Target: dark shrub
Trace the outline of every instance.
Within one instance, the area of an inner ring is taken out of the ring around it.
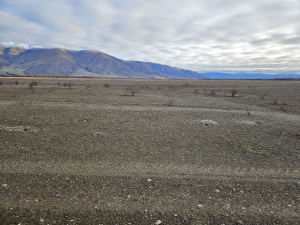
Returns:
[[[234,97],[237,93],[238,92],[237,89],[232,89],[230,92],[232,97]]]
[[[38,82],[34,81],[33,81],[29,83],[28,86],[31,90],[35,90],[33,89],[35,85],[36,86],[37,86]]]
[[[217,91],[218,90],[213,89],[211,90],[210,91],[211,95],[216,95]]]

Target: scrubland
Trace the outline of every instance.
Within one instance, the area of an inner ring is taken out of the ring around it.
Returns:
[[[0,224],[300,224],[300,199],[300,81],[248,80],[190,80],[74,79],[52,78],[0,78],[0,173]]]

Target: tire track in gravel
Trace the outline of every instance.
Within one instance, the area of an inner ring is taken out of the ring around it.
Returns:
[[[170,106],[172,107],[162,106],[161,107],[155,106],[120,106],[102,105],[90,104],[74,103],[70,104],[62,103],[42,103],[41,105],[51,106],[64,107],[72,108],[72,107],[76,108],[81,107],[91,109],[117,110],[124,111],[152,111],[175,112],[209,112],[209,113],[213,112],[218,113],[233,114],[248,115],[247,110],[228,110],[212,108],[200,108],[182,107],[178,107]],[[282,120],[300,123],[300,115],[293,114],[280,112],[272,112],[267,110],[257,111],[258,110],[252,111],[250,109],[251,116],[258,116],[262,117],[271,118],[271,117],[276,120]]]
[[[240,167],[223,166],[208,165],[204,166],[191,164],[165,163],[147,163],[135,162],[117,163],[110,161],[99,161],[95,162],[91,161],[81,162],[72,162],[70,161],[58,162],[44,160],[38,162],[9,160],[11,161],[2,162],[0,166],[0,171],[3,173],[20,173],[24,172],[30,174],[46,173],[59,174],[71,174],[98,175],[125,176],[130,175],[134,176],[169,177],[204,177],[229,179],[250,180],[254,181],[263,180],[277,180],[293,182],[299,182],[300,172],[298,169],[291,170],[273,169],[263,168],[247,169]]]
[[[248,115],[247,110],[229,110],[213,108],[197,108],[187,107],[165,106],[144,106],[128,105],[120,106],[102,105],[92,104],[76,103],[74,102],[70,103],[66,103],[59,102],[55,103],[35,103],[35,105],[40,105],[54,107],[78,108],[81,107],[91,109],[117,110],[130,111],[153,111],[176,112],[210,112],[230,114]],[[266,109],[261,110],[257,110],[257,106],[252,109],[250,107],[250,112],[251,116],[258,116],[282,120],[300,123],[300,115],[293,114],[281,112],[273,112]],[[11,105],[15,105],[15,102],[5,102],[1,101],[0,105],[5,106]]]

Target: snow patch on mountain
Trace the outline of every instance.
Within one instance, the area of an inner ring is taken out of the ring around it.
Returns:
[[[27,50],[31,49],[31,46],[26,44],[16,44],[18,45],[14,45],[14,47],[18,47],[24,49],[29,49]]]
[[[28,44],[20,43],[22,44],[17,44],[14,42],[1,42],[0,45],[0,47],[8,47],[6,48],[16,47],[28,50],[38,49],[45,48],[42,46],[32,46]]]
[[[10,47],[14,46],[15,43],[13,42],[1,42],[0,46],[3,47]]]

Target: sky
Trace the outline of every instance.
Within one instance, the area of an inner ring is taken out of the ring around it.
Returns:
[[[76,50],[98,50],[124,60],[133,60],[158,63],[200,72],[221,71],[271,72],[300,72],[300,0],[178,0],[50,0],[0,0],[0,43],[25,44],[50,48],[58,47]]]

